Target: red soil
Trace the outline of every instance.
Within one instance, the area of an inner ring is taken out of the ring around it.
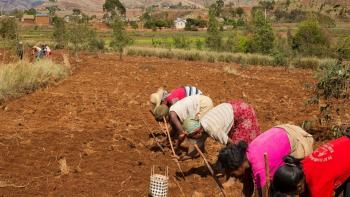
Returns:
[[[165,155],[150,150],[151,140],[141,119],[146,120],[153,130],[160,130],[148,111],[150,107],[148,103],[149,95],[161,85],[165,85],[170,89],[186,84],[197,86],[217,104],[233,98],[242,98],[254,106],[263,129],[267,129],[277,124],[291,122],[298,123],[314,117],[318,112],[316,107],[305,107],[304,103],[310,95],[304,84],[313,83],[313,75],[311,71],[295,69],[286,71],[282,68],[262,67],[255,66],[243,68],[233,65],[238,71],[238,75],[227,74],[223,70],[224,63],[191,62],[153,58],[127,57],[122,61],[118,60],[117,55],[108,54],[99,56],[83,53],[81,62],[76,64],[72,75],[59,84],[42,89],[16,100],[5,103],[0,110],[0,181],[25,186],[24,188],[6,187],[0,189],[0,195],[11,196],[146,196],[148,191],[150,170],[153,165],[170,168],[170,196],[180,196],[179,190],[173,178],[177,169],[176,164],[171,160],[169,149]],[[183,170],[190,173],[184,182],[181,178],[178,181],[185,193],[190,196],[196,191],[211,196],[219,195],[219,190],[205,168],[201,159],[181,163]],[[207,147],[207,156],[211,162],[215,161],[220,146],[210,140]],[[70,171],[69,175],[60,175],[58,162],[59,158],[65,158]],[[227,191],[232,196],[240,196],[240,190],[236,188]]]

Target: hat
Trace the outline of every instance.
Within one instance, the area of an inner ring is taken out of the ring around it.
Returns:
[[[163,121],[163,117],[167,116],[168,112],[169,114],[169,110],[168,106],[164,105],[160,105],[158,106],[154,109],[154,113],[153,113],[155,117],[156,120],[159,121]]]
[[[167,93],[164,89],[165,88],[159,88],[156,93],[151,94],[150,99],[150,101],[153,106],[153,112],[155,112],[155,109],[160,105],[162,100],[166,98],[164,97],[168,94]]]
[[[185,119],[182,126],[186,133],[191,134],[201,127],[200,122],[197,120],[193,118],[188,118],[186,119]]]

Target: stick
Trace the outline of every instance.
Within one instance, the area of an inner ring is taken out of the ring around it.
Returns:
[[[173,179],[176,184],[180,190],[181,193],[183,197],[185,197],[185,195],[181,187],[175,178],[173,176]]]
[[[159,148],[160,148],[164,155],[165,153],[165,152],[163,148],[159,143],[157,139],[153,133],[150,129],[148,125],[144,119],[142,119],[148,131],[151,135]]]
[[[266,153],[264,153],[265,167],[266,185],[265,183],[266,187],[265,196],[268,197],[269,195],[270,179],[269,167],[268,158],[268,154]]]
[[[200,149],[197,144],[194,144],[194,146],[197,151],[203,159],[207,167],[215,181],[224,197],[226,197],[227,196],[222,185],[218,179],[216,177],[214,171],[207,160],[205,156]]]
[[[165,132],[164,129],[161,124],[162,123],[158,122],[160,128],[164,135],[165,134],[167,136],[166,130]]]
[[[172,142],[169,130],[168,128],[166,119],[163,116],[164,123],[165,121],[165,126],[168,138],[173,154],[175,158],[177,158],[178,157],[175,152]],[[181,173],[184,179],[185,179],[185,176],[180,165],[179,161],[177,159],[175,159],[175,163],[176,162]]]

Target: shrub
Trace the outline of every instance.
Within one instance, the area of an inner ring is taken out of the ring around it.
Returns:
[[[66,47],[68,41],[67,40],[68,37],[67,32],[66,25],[63,19],[56,16],[54,17],[53,18],[53,40],[55,43],[55,48],[57,49],[61,49]]]
[[[319,97],[317,98],[322,97],[325,99],[334,98],[338,99],[341,98],[345,98],[349,97],[350,91],[350,65],[343,65],[339,63],[333,63],[331,64],[326,64],[321,67],[320,68],[317,73],[317,75],[318,81],[316,85],[316,95]]]
[[[13,64],[1,65],[0,68],[0,102],[4,101],[11,98],[16,98],[22,95],[33,91],[38,88],[49,84],[62,79],[66,77],[69,73],[69,68],[65,66],[53,63],[50,59],[44,59],[39,61],[32,63],[22,61]]]
[[[336,50],[339,57],[339,58],[343,58],[350,59],[350,36],[348,36],[346,37],[342,39],[341,38],[339,42],[338,43],[337,48]]]
[[[321,29],[317,21],[313,19],[311,19],[301,23],[298,27],[297,31],[292,40],[292,48],[298,52],[304,55],[319,56],[326,54],[330,44],[329,45],[329,40]]]
[[[190,48],[191,40],[187,39],[184,35],[175,35],[172,37],[173,41],[173,46],[174,44],[175,48],[184,49],[188,49]]]
[[[202,41],[199,39],[197,39],[196,42],[196,49],[198,50],[202,50],[204,45],[203,41]]]

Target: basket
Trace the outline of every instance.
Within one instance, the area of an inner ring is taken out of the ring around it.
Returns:
[[[150,183],[149,192],[149,196],[156,197],[167,197],[168,191],[168,166],[166,169],[165,175],[157,174],[155,174],[154,165],[151,170]]]

